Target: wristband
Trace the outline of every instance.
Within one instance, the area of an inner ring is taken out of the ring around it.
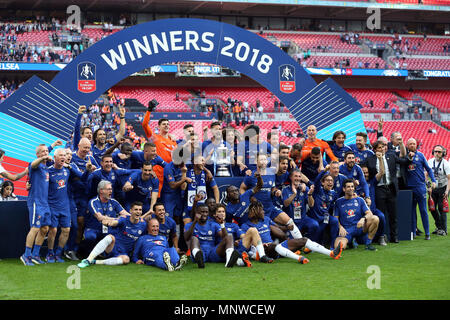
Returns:
[[[120,117],[120,119],[125,119],[125,117]]]

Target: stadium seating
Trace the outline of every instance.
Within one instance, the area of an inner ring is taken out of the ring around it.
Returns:
[[[450,70],[450,58],[446,59],[431,59],[427,57],[421,58],[414,58],[406,57],[405,60],[407,67],[403,66],[403,58],[399,59],[393,58],[392,61],[393,63],[398,62],[401,69],[410,69],[441,70]]]
[[[264,88],[204,88],[205,93],[207,98],[217,98],[222,99],[226,104],[228,97],[244,102],[247,101],[251,105],[255,106],[257,98],[259,99],[263,107],[265,112],[274,112],[274,101],[276,97],[272,95],[270,91]]]
[[[275,33],[271,34],[269,31],[268,35],[272,35],[279,41],[293,41],[303,50],[311,49],[312,50],[318,46],[331,46],[332,50],[327,52],[336,52],[357,53],[361,53],[362,51],[358,45],[354,44],[349,44],[345,43],[340,40],[340,35],[338,34],[299,33]]]
[[[117,95],[122,98],[133,98],[138,100],[142,105],[147,106],[149,101],[156,99],[159,103],[158,107],[158,111],[165,112],[192,112],[191,108],[182,101],[182,99],[186,99],[187,97],[191,97],[188,92],[182,89],[172,88],[150,87],[114,87],[113,92]],[[180,100],[177,101],[175,98],[178,91],[180,94]]]
[[[112,29],[112,32],[107,32],[97,26],[96,27],[90,26],[86,26],[82,31],[82,35],[87,36],[85,37],[92,38],[96,42],[104,37],[108,36],[122,30],[122,28],[118,28],[116,27]]]
[[[356,99],[363,107],[360,112],[383,112],[387,113],[391,110],[383,108],[385,103],[387,100],[391,106],[397,100],[397,96],[392,93],[391,90],[383,89],[346,89],[346,91]],[[375,103],[373,108],[366,107],[366,102],[371,99]]]
[[[396,92],[406,99],[413,99],[413,95],[417,95],[424,100],[433,105],[442,112],[450,112],[450,92],[443,90],[416,90],[412,93],[406,90],[397,90]]]
[[[51,40],[50,39],[52,32],[50,31],[33,31],[29,32],[25,32],[17,35],[17,43],[26,42],[30,44],[37,44],[45,46],[51,46],[52,44]]]
[[[441,125],[450,130],[450,121],[443,121],[442,120]]]
[[[313,67],[315,62],[317,63],[317,67],[321,67],[330,68],[340,67],[339,62],[348,58],[350,63],[349,68],[359,68],[358,63],[362,61],[362,67],[364,68],[367,61],[369,64],[368,68],[375,68],[377,62],[379,65],[379,69],[385,69],[385,62],[383,59],[374,56],[372,57],[360,56],[362,57],[344,56],[336,56],[312,55],[307,61],[307,67]]]

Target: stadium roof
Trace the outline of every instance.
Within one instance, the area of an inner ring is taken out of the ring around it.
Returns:
[[[216,0],[210,1],[188,0],[82,0],[75,1],[71,0],[0,0],[0,8],[16,10],[36,10],[65,11],[69,5],[76,4],[84,11],[122,12],[127,13],[160,13],[190,16],[206,15],[223,16],[229,15],[240,16],[254,16],[300,18],[316,18],[364,20],[369,16],[366,12],[368,7],[382,7],[381,18],[390,21],[404,21],[444,23],[448,23],[448,13],[450,6],[413,5],[366,2],[336,1],[306,0],[265,0],[261,1],[245,0]],[[318,6],[323,7],[318,10]]]

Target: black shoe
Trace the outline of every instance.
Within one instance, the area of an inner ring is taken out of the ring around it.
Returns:
[[[430,235],[425,235],[425,240],[431,240],[431,239]]]
[[[201,250],[199,250],[194,257],[194,259],[197,264],[199,268],[204,268],[205,266],[204,262],[203,253]]]
[[[74,251],[65,251],[64,254],[65,257],[70,260],[74,261],[78,261],[79,259]]]
[[[240,257],[240,255],[238,251],[234,250],[233,251],[228,262],[224,267],[231,268],[235,265],[237,261]]]
[[[260,257],[259,261],[263,263],[273,263],[274,260],[266,255],[265,255],[261,257]]]
[[[367,246],[366,244],[365,250],[373,251],[377,251],[377,250],[372,244],[368,244]]]
[[[439,230],[437,227],[432,233],[433,234],[438,234]]]
[[[419,229],[417,227],[416,231],[416,235],[421,235],[424,233]]]
[[[394,243],[399,243],[398,237],[396,236],[392,237],[391,236],[391,241],[389,242]]]

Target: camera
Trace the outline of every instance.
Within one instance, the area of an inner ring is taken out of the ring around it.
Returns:
[[[147,110],[150,112],[151,112],[160,104],[154,99],[148,102],[148,106]]]

